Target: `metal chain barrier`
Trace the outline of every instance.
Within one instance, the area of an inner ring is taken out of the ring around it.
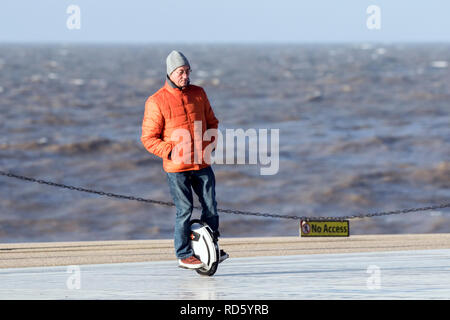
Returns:
[[[218,212],[241,215],[245,215],[262,217],[301,220],[336,220],[334,221],[374,217],[415,212],[427,211],[446,208],[450,207],[450,203],[446,203],[442,204],[418,208],[412,208],[399,210],[370,213],[363,213],[351,215],[335,217],[315,217],[291,215],[282,215],[269,213],[255,212],[251,212],[228,209],[217,209]],[[1,175],[22,180],[66,189],[109,197],[149,203],[166,206],[175,207],[175,203],[149,199],[106,192],[71,186],[33,178],[2,171],[0,171],[0,175]],[[195,209],[201,210],[202,208],[194,205]]]

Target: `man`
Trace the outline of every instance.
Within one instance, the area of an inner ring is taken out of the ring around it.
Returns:
[[[190,245],[190,228],[189,223],[193,208],[192,188],[197,195],[202,207],[201,220],[207,223],[218,237],[219,220],[215,195],[215,176],[209,163],[205,162],[205,158],[210,159],[203,152],[208,144],[201,140],[206,130],[218,128],[218,121],[211,107],[205,92],[201,87],[189,84],[190,64],[186,57],[179,51],[172,51],[166,58],[167,75],[165,85],[154,94],[148,98],[145,104],[145,111],[143,120],[141,141],[147,150],[163,159],[163,168],[166,173],[170,191],[176,207],[176,214],[174,236],[175,253],[179,263],[180,267],[191,269],[201,268],[204,264],[193,255],[193,251]],[[229,256],[221,249],[220,256],[220,261],[225,260]],[[181,135],[182,141],[180,142],[179,132],[188,134]],[[201,132],[194,133],[199,128]]]

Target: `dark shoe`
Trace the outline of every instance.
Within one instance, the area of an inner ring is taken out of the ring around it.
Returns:
[[[178,260],[179,264],[180,267],[188,269],[198,269],[204,267],[204,266],[203,262],[202,262],[194,256],[190,256],[190,257],[184,259],[180,259]]]
[[[229,258],[229,256],[225,251],[221,249],[220,252],[219,263],[220,263]]]

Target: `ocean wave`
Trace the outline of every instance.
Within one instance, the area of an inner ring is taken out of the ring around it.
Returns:
[[[0,145],[0,150],[14,150],[21,151],[38,150],[44,152],[71,155],[79,154],[84,155],[94,153],[106,153],[104,154],[112,153],[138,151],[143,149],[142,147],[134,142],[129,141],[121,142],[114,141],[106,138],[95,138],[84,141],[80,141],[60,144],[56,143],[50,143],[47,138],[41,138],[35,141],[11,144],[5,143]]]

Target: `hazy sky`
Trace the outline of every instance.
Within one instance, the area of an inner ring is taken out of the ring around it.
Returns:
[[[0,4],[0,42],[176,42],[193,43],[206,42],[230,42],[243,43],[266,42],[398,42],[450,42],[450,0],[444,0],[228,0],[224,1],[206,0],[30,0],[2,0]],[[377,5],[381,11],[381,30],[369,30],[365,24],[369,16],[365,11],[369,5]],[[65,25],[70,15],[66,10],[71,5],[77,5],[80,9],[80,29],[71,30]]]

